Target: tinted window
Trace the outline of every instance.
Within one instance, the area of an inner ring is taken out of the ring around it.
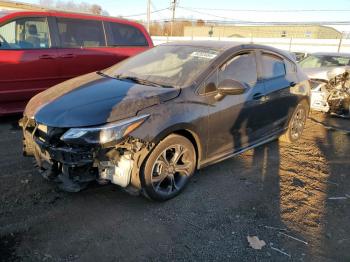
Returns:
[[[283,76],[285,75],[285,67],[283,59],[280,58],[274,55],[268,54],[262,54],[262,62],[263,74],[263,78],[267,79],[269,78],[273,78]]]
[[[327,55],[311,55],[306,58],[300,62],[300,66],[303,68],[313,68],[328,67],[345,66],[350,65],[350,58],[348,57],[335,56]]]
[[[209,77],[204,83],[199,92],[201,94],[215,92],[217,89],[218,73],[217,69],[216,71],[212,73]]]
[[[112,34],[112,37],[110,45],[115,46],[148,46],[148,43],[145,37],[142,32],[138,29],[130,25],[123,24],[117,23],[110,23],[111,30]]]
[[[61,18],[57,18],[57,22],[61,44],[62,47],[94,47],[105,46],[105,41],[103,27],[101,21],[85,20],[71,19]]]
[[[285,61],[286,71],[289,73],[295,73],[296,71],[296,65],[292,62],[287,60]]]
[[[46,18],[21,18],[10,22],[0,27],[0,49],[25,49],[50,48],[49,31],[47,22]]]
[[[219,82],[220,82],[226,79],[233,79],[249,85],[250,86],[254,86],[257,81],[257,75],[255,55],[252,53],[247,53],[238,55],[233,58],[222,67],[219,76]]]

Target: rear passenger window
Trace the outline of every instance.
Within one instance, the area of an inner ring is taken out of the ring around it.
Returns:
[[[61,43],[61,47],[71,48],[82,47],[96,47],[105,46],[105,40],[103,27],[101,21],[85,20],[75,19],[57,18],[58,29]]]
[[[266,79],[280,77],[285,75],[286,74],[285,65],[283,59],[282,59],[277,56],[270,54],[262,54],[262,60],[263,78]]]
[[[27,17],[23,18],[17,19],[4,25],[0,27],[0,49],[31,49],[50,48],[50,43],[49,31],[46,18],[42,17],[37,17],[33,18]]]
[[[148,43],[143,33],[137,28],[130,25],[117,23],[110,23],[111,33],[112,31],[112,36],[109,45],[114,46],[148,46]]]
[[[254,86],[257,81],[257,69],[255,55],[254,53],[245,53],[236,56],[229,61],[222,67],[219,75],[219,83],[226,79],[233,79],[241,82],[246,84],[250,86]]]

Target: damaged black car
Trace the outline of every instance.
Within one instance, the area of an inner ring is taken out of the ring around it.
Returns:
[[[154,200],[167,200],[179,194],[185,187],[196,170],[228,158],[247,150],[281,137],[285,142],[294,142],[301,137],[309,109],[310,84],[307,78],[289,54],[273,48],[258,45],[208,41],[171,43],[160,45],[102,71],[92,73],[72,79],[49,89],[30,99],[20,123],[24,134],[23,147],[24,155],[33,156],[43,176],[58,183],[61,188],[70,192],[76,192],[86,187],[89,182],[96,181],[101,184],[113,183],[132,193],[140,193]]]

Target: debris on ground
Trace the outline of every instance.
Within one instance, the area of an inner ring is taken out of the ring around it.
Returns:
[[[305,241],[295,237],[282,232],[279,233],[279,234],[287,237],[297,241],[306,244],[304,245],[308,245],[308,242]]]
[[[253,249],[256,249],[261,250],[266,244],[264,240],[260,240],[257,236],[247,236],[247,239],[250,245]]]
[[[284,255],[289,257],[290,259],[291,257],[291,255],[287,253],[280,249],[273,247],[273,245],[274,244],[270,243],[270,247],[271,249],[280,253]]]
[[[349,198],[345,196],[343,197],[330,197],[327,199],[332,200],[346,200]]]

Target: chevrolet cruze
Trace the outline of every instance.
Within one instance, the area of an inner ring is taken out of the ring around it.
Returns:
[[[55,86],[35,96],[28,104],[20,123],[23,128],[24,140],[24,155],[34,156],[43,176],[57,182],[63,190],[76,192],[86,187],[89,182],[96,181],[102,184],[113,183],[131,192],[138,192],[154,200],[167,200],[179,194],[185,187],[196,170],[228,158],[247,150],[281,137],[285,142],[294,142],[301,137],[309,109],[310,86],[306,76],[288,53],[266,46],[228,42],[185,42],[164,44],[144,52],[104,70],[77,77]]]

